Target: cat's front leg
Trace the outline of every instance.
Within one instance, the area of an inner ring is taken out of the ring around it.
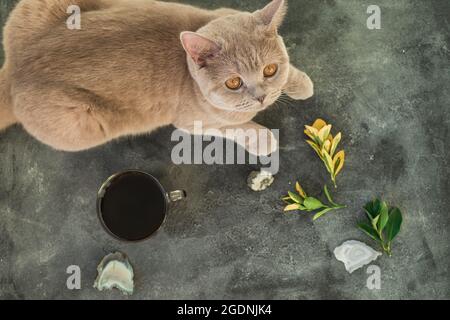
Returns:
[[[252,121],[241,125],[232,126],[225,128],[221,128],[235,136],[233,138],[228,135],[224,138],[233,139],[238,144],[245,148],[250,154],[257,156],[268,156],[273,153],[278,149],[278,142],[272,131],[265,127],[256,123]]]
[[[288,82],[283,89],[283,92],[293,99],[298,100],[305,100],[313,96],[314,92],[314,87],[313,83],[307,74],[299,70],[292,65],[290,66]]]
[[[202,126],[202,133],[205,134],[231,140],[245,148],[250,153],[256,156],[268,156],[273,153],[278,149],[278,141],[272,131],[267,128],[252,121],[247,123],[239,125],[219,127],[213,126]],[[198,130],[194,130],[194,126],[184,126],[178,128],[191,134],[198,134]]]

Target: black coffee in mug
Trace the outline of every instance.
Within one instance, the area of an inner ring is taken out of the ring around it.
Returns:
[[[127,241],[139,241],[147,239],[159,229],[164,222],[166,217],[168,206],[170,201],[176,201],[185,197],[184,191],[178,191],[167,193],[157,179],[146,173],[138,171],[127,171],[115,175],[108,179],[99,191],[97,206],[100,220],[107,231],[116,238]]]

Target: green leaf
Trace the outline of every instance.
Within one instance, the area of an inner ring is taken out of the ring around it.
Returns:
[[[402,222],[403,222],[402,215],[401,211],[397,208],[393,208],[390,212],[389,215],[389,219],[386,226],[386,229],[387,241],[391,243],[398,234],[401,228]]]
[[[385,227],[388,222],[389,218],[389,210],[386,202],[382,201],[381,206],[378,224],[378,229],[380,233],[384,230]]]
[[[332,205],[337,206],[338,206],[333,200],[329,192],[327,185],[325,185],[324,188],[324,192],[328,200]]]
[[[301,204],[303,201],[303,199],[298,195],[294,193],[289,191],[288,193],[291,199],[295,202],[299,204]]]
[[[309,197],[305,199],[303,205],[309,210],[316,210],[325,207],[323,203],[319,200],[315,198],[311,197]]]
[[[327,208],[317,213],[313,218],[314,221],[318,219],[327,213],[335,209],[333,208]]]
[[[379,236],[375,230],[369,225],[364,223],[360,223],[359,225],[358,223],[358,228],[361,230],[374,240],[380,242],[378,241],[382,241],[381,240]]]
[[[373,202],[373,209],[374,213],[378,215],[379,214],[381,209],[382,203],[380,199],[375,199]]]
[[[368,203],[364,208],[370,219],[374,219],[375,218],[380,214],[381,202],[379,199],[377,199]]]

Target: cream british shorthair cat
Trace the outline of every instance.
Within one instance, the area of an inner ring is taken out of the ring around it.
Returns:
[[[265,129],[252,120],[256,114],[269,107],[284,93],[294,99],[307,99],[313,95],[313,84],[308,76],[291,65],[283,40],[278,31],[287,10],[286,0],[274,0],[264,8],[252,13],[228,9],[206,10],[182,4],[145,0],[21,0],[12,12],[4,29],[5,64],[0,72],[0,129],[18,123],[40,141],[58,150],[77,151],[88,149],[105,143],[120,136],[146,133],[162,126],[170,125],[191,132],[196,121],[201,121],[204,129],[217,129],[224,133],[228,129]],[[72,30],[66,26],[67,10],[70,5],[78,5],[81,10],[80,29]],[[278,143],[268,130],[266,140],[258,143],[268,143],[269,148],[256,148],[258,156],[275,151]],[[247,141],[245,148],[251,149]]]

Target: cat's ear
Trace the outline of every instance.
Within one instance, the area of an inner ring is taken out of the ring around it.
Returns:
[[[206,66],[207,60],[215,57],[221,51],[221,47],[213,41],[206,38],[194,32],[182,32],[180,36],[181,41],[184,49],[186,51],[196,64],[202,67]]]
[[[264,8],[255,12],[254,15],[264,24],[268,26],[271,31],[276,31],[281,25],[283,21],[287,11],[287,0],[274,0]]]

